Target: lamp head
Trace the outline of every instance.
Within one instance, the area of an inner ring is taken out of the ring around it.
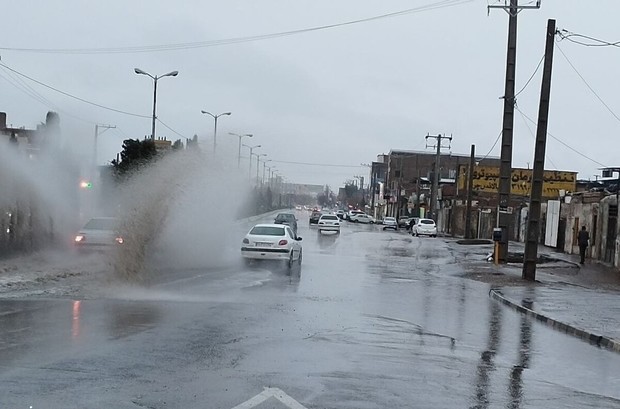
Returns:
[[[134,72],[137,74],[148,75],[146,72],[138,68],[134,68]]]

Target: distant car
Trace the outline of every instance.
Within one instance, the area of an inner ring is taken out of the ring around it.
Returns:
[[[358,223],[370,224],[374,224],[376,221],[373,217],[364,213],[360,213],[362,214],[356,214],[352,216],[351,217],[351,221]]]
[[[339,217],[335,214],[324,214],[319,217],[318,223],[318,228],[320,232],[327,231],[334,231],[338,233],[340,232],[340,221]]]
[[[79,231],[74,238],[74,243],[76,248],[81,251],[86,250],[108,250],[124,243],[124,239],[120,234],[118,229],[119,225],[118,219],[113,217],[96,217],[90,219]]]
[[[301,237],[297,237],[290,226],[282,224],[257,224],[248,232],[242,242],[241,255],[247,264],[253,260],[281,260],[285,262],[288,267],[292,267],[295,262],[301,265],[302,259],[302,254]]]
[[[400,216],[402,217],[398,218],[398,227],[404,227],[406,228],[408,226],[411,219],[411,218],[404,216]]]
[[[353,219],[356,215],[360,214],[364,214],[364,212],[360,210],[350,210],[345,214],[346,216],[346,220],[353,221]]]
[[[395,217],[385,217],[382,222],[383,226],[383,230],[390,229],[396,230],[397,232],[398,228],[397,222]]]
[[[311,225],[314,224],[318,224],[318,222],[323,213],[321,211],[315,210],[311,213],[309,220],[309,224]]]
[[[413,226],[418,223],[419,217],[412,217],[411,219],[410,217],[408,224],[406,228],[412,235],[413,233]]]
[[[344,220],[346,216],[346,214],[344,210],[337,210],[336,213],[337,217],[342,220]]]
[[[298,205],[294,208],[297,210],[302,210],[302,206],[300,205]]]
[[[413,227],[412,234],[416,236],[423,235],[428,235],[432,237],[437,237],[437,227],[434,220],[430,219],[420,218],[417,222]]]
[[[274,223],[277,224],[284,224],[288,225],[292,228],[294,233],[297,234],[297,220],[295,215],[291,213],[278,213],[275,218]]]

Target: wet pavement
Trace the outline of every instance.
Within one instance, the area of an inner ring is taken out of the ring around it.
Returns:
[[[469,272],[486,270],[494,280],[501,276],[479,257],[485,248],[465,248],[446,238],[414,238],[402,232],[382,231],[379,226],[345,224],[340,235],[322,235],[307,225],[306,213],[299,213],[299,234],[303,237],[304,261],[301,269],[290,271],[271,263],[247,269],[238,263],[216,268],[168,269],[150,286],[132,286],[100,280],[93,289],[81,280],[78,287],[84,298],[44,288],[31,292],[3,293],[0,308],[0,407],[17,408],[253,408],[377,408],[418,407],[477,408],[620,407],[620,355],[555,330],[490,298],[489,291],[498,285],[464,278]],[[550,292],[544,283],[524,287],[503,286],[502,291],[535,291],[537,304]],[[546,274],[559,277],[553,285],[567,281],[550,270]],[[238,242],[249,226],[239,226]],[[238,254],[238,245],[230,248],[231,255]]]

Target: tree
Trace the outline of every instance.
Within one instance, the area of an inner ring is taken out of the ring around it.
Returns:
[[[121,157],[120,161],[114,160],[111,162],[114,168],[116,177],[119,178],[125,177],[137,171],[154,160],[157,155],[157,151],[154,143],[152,139],[148,138],[142,141],[130,139],[124,140],[120,157]]]

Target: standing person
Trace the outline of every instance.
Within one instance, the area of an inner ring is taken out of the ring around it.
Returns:
[[[581,230],[578,235],[578,243],[580,250],[580,264],[584,264],[585,260],[585,256],[586,250],[589,244],[589,239],[590,239],[588,231],[586,230],[586,226],[582,226]]]

